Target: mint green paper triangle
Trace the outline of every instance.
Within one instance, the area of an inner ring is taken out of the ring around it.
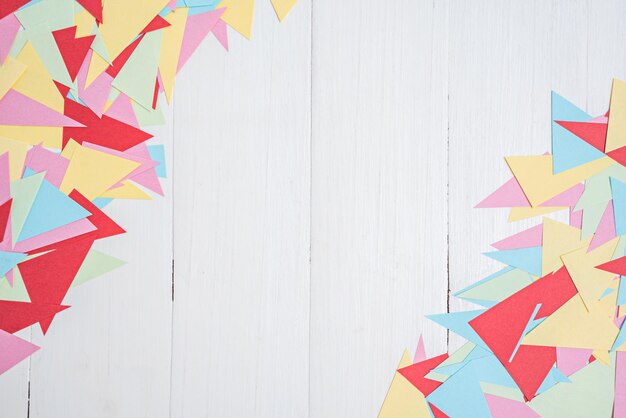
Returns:
[[[12,236],[13,242],[16,242],[26,220],[44,178],[46,172],[42,172],[11,182],[10,187],[11,196],[13,200],[11,207],[11,218]]]
[[[113,86],[124,93],[136,102],[145,108],[150,109],[152,105],[159,61],[162,35],[162,31],[153,31],[145,34],[134,51],[113,82]]]
[[[29,296],[22,278],[19,272],[19,269],[13,269],[13,286],[11,286],[5,278],[0,278],[0,300],[4,300],[24,302],[30,302]]]
[[[92,249],[88,254],[78,272],[72,283],[73,288],[92,279],[103,275],[125,264],[125,261],[116,258],[107,254]]]

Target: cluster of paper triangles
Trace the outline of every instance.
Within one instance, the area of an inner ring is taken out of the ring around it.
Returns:
[[[165,122],[158,99],[171,101],[175,76],[209,32],[227,49],[227,24],[248,38],[251,32],[254,0],[1,0],[0,5],[0,375],[39,348],[13,334],[37,323],[45,334],[58,313],[66,309],[63,301],[70,288],[119,267],[122,261],[92,249],[95,241],[126,232],[104,213],[103,209],[112,199],[147,199],[163,193],[159,178],[165,176],[164,153],[162,145],[148,143],[152,136],[144,128]],[[280,20],[289,12],[296,0],[271,0]]]
[[[626,83],[614,80],[609,111],[604,116],[592,117],[556,93],[552,95],[552,149],[550,154],[505,158],[514,177],[477,205],[483,208],[510,208],[510,222],[560,211],[569,213],[569,224],[545,218],[537,225],[493,244],[495,251],[484,254],[506,265],[503,269],[453,295],[481,306],[478,310],[433,315],[428,318],[468,340],[458,351],[427,359],[421,341],[414,361],[404,354],[379,417],[493,417],[497,418],[550,417],[626,418],[626,281],[622,281],[626,271]]]

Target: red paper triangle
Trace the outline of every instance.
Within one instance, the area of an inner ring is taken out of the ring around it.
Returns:
[[[140,32],[141,34],[162,29],[171,25],[170,23],[159,15],[156,15],[154,19]]]
[[[0,3],[0,19],[5,17],[14,12],[31,0],[2,0]]]
[[[604,153],[605,147],[608,124],[604,123],[583,122],[565,121],[554,121],[575,135]]]
[[[440,410],[434,405],[432,403],[428,403],[429,407],[430,407],[432,412],[434,416],[434,418],[449,418],[447,415]]]
[[[438,356],[428,359],[400,369],[397,371],[402,375],[425,396],[429,395],[443,383],[441,382],[425,378],[428,373],[448,358],[448,354],[443,354]]]
[[[70,90],[70,88],[58,82],[53,80],[53,81],[55,84],[60,93],[64,98],[67,97],[68,94]]]
[[[63,127],[63,147],[65,147],[70,138],[81,144],[85,141],[119,151],[124,151],[152,137],[152,135],[130,125],[123,123],[104,114],[101,119],[87,107],[80,104],[69,99],[65,99],[65,103],[64,114],[74,120],[84,125],[84,127]]]
[[[27,302],[18,302],[14,301],[0,300],[0,329],[10,333],[14,333],[38,322],[42,323],[50,320],[55,314],[70,307],[66,306],[51,304],[43,304]]]
[[[2,242],[4,238],[9,218],[12,202],[12,198],[3,203],[0,207],[0,242]]]
[[[51,32],[52,33],[72,81],[74,81],[87,54],[95,37],[95,35],[88,36],[79,38],[75,38],[76,30],[76,26],[75,26],[63,29]]]
[[[552,367],[556,360],[556,347],[520,345],[512,360],[509,361],[537,305],[542,304],[535,319],[543,318],[550,315],[576,294],[577,290],[566,269],[563,267],[556,272],[540,279],[484,312],[469,323],[504,366],[525,396],[526,400],[532,399]]]
[[[60,305],[64,298],[95,239],[95,233],[84,234],[80,240],[74,240],[61,244],[54,250],[18,264],[19,269],[31,301],[35,303]],[[51,317],[40,322],[42,329],[45,333],[53,318]]]
[[[126,231],[122,228],[109,217],[99,208],[76,190],[73,190],[69,195],[75,202],[79,204],[85,209],[92,214],[86,218],[98,229],[95,231],[96,235],[96,239],[100,239],[125,233]]]
[[[621,257],[603,264],[596,266],[596,268],[602,270],[622,276],[626,276],[626,256]]]
[[[614,150],[607,153],[608,156],[617,162],[625,166],[626,166],[626,146],[622,147]]]
[[[144,35],[142,34],[130,44],[113,60],[112,64],[107,68],[106,73],[115,78],[121,70],[136,48],[139,44]]]
[[[97,22],[102,23],[103,19],[102,14],[103,5],[102,7],[102,0],[76,0],[79,4],[83,6],[97,21]]]

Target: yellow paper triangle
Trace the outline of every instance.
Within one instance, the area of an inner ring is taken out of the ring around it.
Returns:
[[[235,30],[248,39],[250,39],[251,34],[254,10],[254,0],[222,0],[215,9],[227,7],[221,19]]]
[[[161,51],[159,65],[159,71],[168,103],[171,103],[175,78],[178,65],[180,51],[184,34],[188,10],[187,8],[180,8],[166,16],[166,20],[172,25],[163,29],[163,33],[161,45]]]
[[[74,15],[74,22],[77,27],[75,36],[76,38],[88,36],[92,34],[92,29],[95,23],[95,19],[87,10],[83,9],[81,11]]]
[[[529,201],[533,207],[537,206],[567,190],[591,176],[614,164],[613,160],[607,157],[601,158],[593,161],[562,172],[555,175],[552,170],[552,156],[548,155],[540,156],[528,156],[506,157],[506,161]]]
[[[25,71],[17,81],[13,87],[17,91],[50,108],[62,114],[64,109],[64,103],[63,98],[31,43],[27,42],[17,57],[18,61],[26,66]]]
[[[430,418],[431,416],[429,408],[423,394],[399,373],[396,372],[377,418]],[[405,350],[401,360],[397,368],[409,367],[412,363],[409,353]]]
[[[21,178],[26,156],[28,146],[25,142],[17,141],[8,138],[0,137],[0,155],[9,152],[9,162],[10,180],[16,180]]]
[[[587,249],[592,239],[590,238],[581,242],[581,230],[571,226],[545,217],[543,222],[542,253],[542,276],[554,272],[560,268],[563,264],[561,256],[577,249],[583,248]]]
[[[26,67],[23,63],[17,61],[9,56],[7,56],[5,61],[0,67],[0,99],[2,99],[7,92],[11,89],[25,71]]]
[[[85,89],[100,75],[109,67],[109,63],[103,59],[100,55],[96,53],[92,53],[90,61],[87,75],[85,83]]]
[[[596,268],[595,267],[606,262],[610,261],[618,241],[616,238],[589,252],[585,247],[560,256],[585,305],[590,309],[594,305],[604,292],[612,283],[616,275]]]
[[[23,142],[32,145],[42,144],[46,147],[60,149],[62,142],[62,127],[50,127],[28,126],[16,126],[0,125],[0,136]]]
[[[608,350],[594,350],[593,349],[592,354],[597,360],[606,365],[610,365],[611,360],[610,358],[610,354]]]
[[[509,223],[544,215],[562,210],[569,209],[566,207],[514,207],[510,209],[508,220]]]
[[[293,7],[296,4],[297,0],[271,0],[274,9],[279,20],[282,21],[287,15]]]
[[[626,82],[614,78],[613,82],[610,103],[610,115],[608,123],[605,151],[609,152],[622,147],[626,146]]]
[[[597,302],[589,312],[580,296],[576,295],[541,323],[524,338],[522,344],[556,347],[581,348],[607,351],[611,349],[619,330],[613,321],[617,293],[616,292]]]
[[[61,191],[68,194],[74,189],[78,190],[82,194],[87,198],[92,200],[100,196],[111,187],[119,182],[141,164],[138,162],[129,160],[103,152],[77,145],[71,157],[69,165],[60,187]]]
[[[100,197],[105,198],[124,199],[147,200],[151,200],[151,196],[147,194],[132,182],[128,180],[123,180],[121,186],[115,187],[108,190],[103,193]]]
[[[115,59],[151,21],[167,4],[169,0],[108,0],[103,3],[103,21],[99,28],[100,34],[104,43],[110,59]]]

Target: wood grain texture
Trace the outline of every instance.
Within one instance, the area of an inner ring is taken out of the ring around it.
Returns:
[[[420,333],[424,332],[431,351],[445,351],[445,332],[424,320],[424,314],[446,311],[446,237],[447,231],[445,106],[447,77],[445,63],[445,2],[430,3],[407,0],[381,7],[379,3],[315,1],[313,12],[313,135],[311,295],[311,418],[373,416],[377,413],[404,348],[414,349]]]
[[[448,289],[456,291],[501,267],[481,254],[493,242],[538,221],[507,224],[505,211],[470,209],[510,176],[502,156],[540,154],[550,149],[550,90],[555,90],[595,115],[607,110],[611,77],[626,78],[625,29],[626,5],[620,0],[434,0],[399,0],[386,4],[358,1],[301,0],[280,26],[268,1],[257,1],[252,42],[230,31],[231,52],[227,53],[211,38],[202,45],[179,76],[167,126],[157,129],[158,140],[165,141],[170,179],[165,182],[166,197],[149,202],[115,202],[111,213],[130,233],[101,243],[98,248],[129,261],[127,266],[70,292],[71,310],[61,314],[45,339],[38,329],[21,332],[44,349],[0,378],[0,415],[15,418],[151,417],[158,418],[232,417],[311,418],[375,417],[404,348],[414,349],[421,332],[430,356],[447,350],[447,332],[423,316],[446,311]],[[450,298],[450,311],[473,307]],[[448,346],[454,350],[462,341],[451,333]]]
[[[258,2],[253,40],[248,42],[235,35],[231,36],[231,51],[227,56],[217,43],[208,42],[202,45],[178,81],[175,106],[174,215],[175,290],[171,417],[300,417],[308,414],[310,192],[310,3],[302,1],[285,22],[278,26],[269,2]]]

